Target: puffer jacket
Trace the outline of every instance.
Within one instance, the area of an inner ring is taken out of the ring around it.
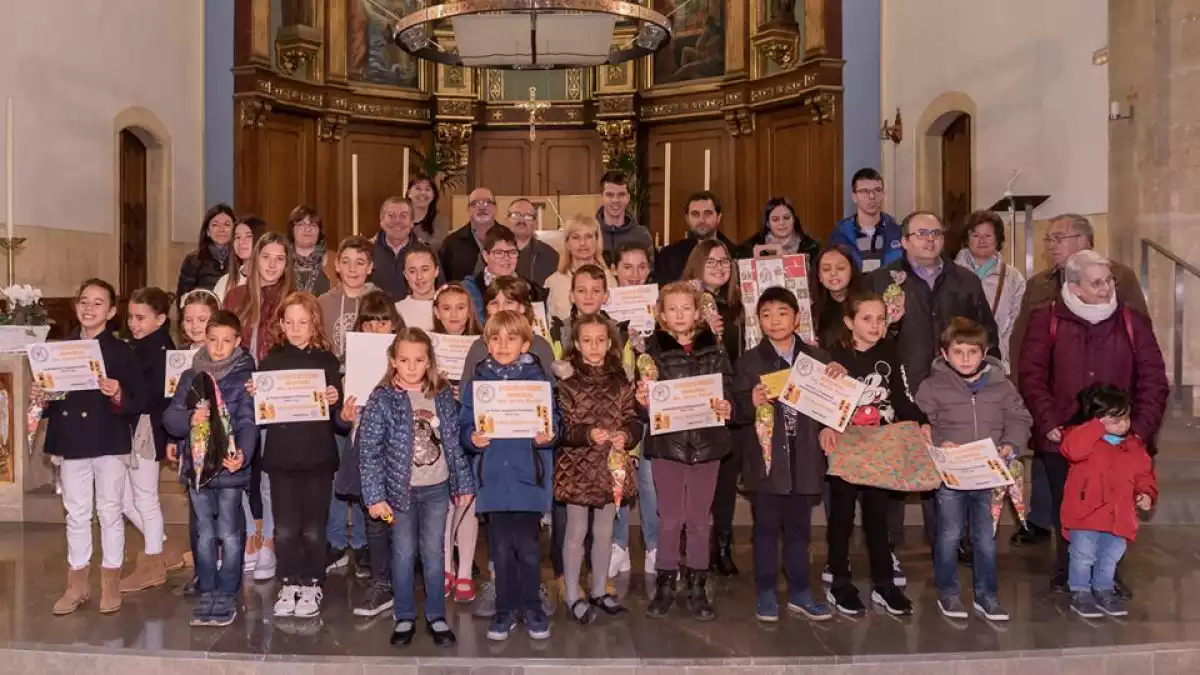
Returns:
[[[243,488],[249,486],[251,478],[251,465],[258,448],[259,432],[254,419],[253,399],[244,388],[254,372],[254,360],[249,354],[243,352],[228,374],[217,382],[221,397],[229,413],[236,447],[243,453],[244,459],[241,469],[233,473],[223,469],[204,486],[212,489]],[[180,440],[178,447],[181,475],[186,479],[194,476],[194,468],[190,447],[191,416],[195,408],[196,398],[192,393],[197,371],[190,369],[182,374],[175,394],[163,415],[163,426],[170,436]]]
[[[1060,453],[1071,463],[1063,495],[1061,521],[1064,537],[1070,539],[1070,530],[1084,530],[1110,533],[1132,541],[1136,536],[1138,525],[1135,501],[1138,495],[1147,494],[1156,502],[1158,495],[1153,465],[1144,443],[1135,436],[1128,436],[1116,446],[1105,440],[1103,422],[1092,420],[1065,433]]]
[[[156,454],[156,461],[164,461],[167,436],[162,423],[162,417],[171,399],[165,395],[166,351],[176,349],[170,334],[169,321],[152,333],[141,339],[132,339],[129,343],[142,370],[145,379],[146,405],[142,412],[149,416]]]
[[[553,468],[552,450],[561,431],[561,415],[555,401],[553,378],[546,374],[535,358],[523,353],[515,363],[502,366],[489,357],[476,366],[468,384],[464,383],[460,388],[461,404],[459,422],[460,443],[472,460],[476,483],[476,513],[503,512],[533,512],[548,513],[551,507]],[[476,447],[470,438],[476,429],[474,409],[474,382],[509,381],[515,380],[550,382],[551,386],[552,429],[555,437],[543,446],[536,445],[533,439],[492,439],[486,447]]]
[[[947,442],[963,445],[990,437],[998,447],[1006,443],[1019,451],[1029,442],[1032,418],[1014,385],[1005,377],[1003,365],[998,359],[988,357],[986,369],[979,377],[986,378],[977,393],[972,393],[967,383],[942,357],[933,364],[931,375],[920,385],[915,400],[927,417],[932,427],[932,438],[935,446]]]
[[[646,342],[646,354],[652,358],[658,370],[658,380],[669,380],[704,375],[721,374],[723,382],[723,390],[726,400],[733,399],[733,374],[729,359],[723,346],[709,329],[703,328],[695,334],[690,353],[669,333],[658,329]],[[731,452],[730,433],[726,426],[667,433],[650,437],[645,452],[646,456],[655,459],[664,459],[689,464],[720,460]],[[737,419],[736,402],[732,418]],[[649,411],[643,410],[638,411],[644,415]]]
[[[213,253],[212,245],[202,256],[199,250],[195,250],[187,254],[181,265],[177,283],[177,290],[176,299],[181,298],[189,292],[198,288],[212,290],[220,279],[228,272],[228,264],[229,252],[224,253],[225,259],[218,259]]]
[[[995,307],[993,313],[999,332],[999,344],[1006,373],[1016,369],[1011,359],[1010,342],[1026,288],[1025,278],[1015,268],[1000,259],[981,280],[989,307]],[[954,262],[978,276],[970,250],[963,248],[956,257]],[[1003,285],[1000,283],[1003,269]],[[999,302],[996,301],[999,292]]]
[[[613,481],[609,465],[610,444],[596,445],[590,438],[591,429],[599,428],[626,433],[625,479],[622,486],[622,503],[636,495],[636,470],[630,453],[641,439],[644,425],[636,414],[634,388],[619,363],[597,367],[583,363],[581,359],[574,358],[569,372],[559,382],[559,402],[563,423],[562,441],[557,451],[554,464],[554,498],[560,502],[593,507],[601,507],[614,501]]]
[[[407,511],[410,505],[414,430],[412,405],[408,393],[393,386],[378,386],[371,394],[362,413],[355,440],[358,446],[363,503],[369,506],[385,501],[395,510]],[[452,496],[475,494],[475,481],[468,461],[460,445],[458,413],[452,390],[446,386],[434,396],[438,424],[437,433],[449,473],[450,492]]]

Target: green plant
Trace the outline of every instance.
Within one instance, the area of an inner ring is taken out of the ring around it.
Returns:
[[[431,141],[429,146],[423,150],[411,149],[410,154],[410,171],[430,177],[434,183],[440,194],[445,194],[450,190],[462,186],[465,182],[466,175],[464,170],[458,166],[458,159],[456,153],[439,145],[435,141]]]

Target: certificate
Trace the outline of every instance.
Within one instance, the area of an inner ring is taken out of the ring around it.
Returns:
[[[542,381],[473,381],[472,385],[476,431],[491,439],[518,438],[532,438],[537,435],[552,433],[551,411],[553,403],[550,383]]]
[[[64,392],[94,390],[99,390],[99,380],[106,377],[102,353],[97,340],[76,340],[70,341],[31,344],[27,346],[27,353],[34,380],[42,390],[49,392]]]
[[[26,354],[28,345],[45,342],[51,326],[35,326],[9,325],[0,327],[0,353],[13,354]]]
[[[796,411],[840,432],[844,431],[865,389],[863,384],[848,375],[836,380],[824,376],[825,364],[802,353],[798,353],[779,400]]]
[[[994,442],[989,438],[951,448],[930,446],[929,451],[946,487],[955,490],[977,490],[1008,486],[1014,482],[1013,477],[1000,459]]]
[[[259,372],[253,375],[256,392],[254,399],[256,425],[329,420],[329,411],[324,396],[326,385],[324,371],[316,369]]]
[[[347,332],[345,336],[346,358],[344,385],[344,394],[347,398],[353,395],[357,400],[357,405],[365,405],[371,393],[386,375],[388,363],[388,352],[395,338],[395,334],[380,334],[357,332]]]
[[[651,436],[694,429],[724,426],[725,422],[713,411],[713,402],[724,399],[722,376],[718,374],[659,381],[649,383],[649,415],[651,422]]]
[[[655,310],[660,288],[654,284],[632,286],[616,287],[609,288],[609,300],[602,308],[616,323],[629,322],[629,331],[648,333],[655,329]]]
[[[550,324],[544,302],[533,302],[532,306],[534,317],[534,321],[532,327],[532,332],[537,335],[548,341],[550,340],[549,328]]]
[[[777,399],[781,394],[785,386],[790,373],[789,369],[782,370],[763,374],[759,377],[761,383],[766,390],[767,397],[770,399]]]
[[[474,343],[479,340],[479,336],[460,336],[432,333],[428,333],[432,343],[437,366],[451,381],[457,382],[462,380],[466,356]]]
[[[190,369],[197,350],[167,350],[165,358],[166,367],[165,371],[164,394],[167,398],[173,397],[177,389],[182,374]]]

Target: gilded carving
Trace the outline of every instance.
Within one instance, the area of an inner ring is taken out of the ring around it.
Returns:
[[[605,67],[605,82],[606,86],[622,86],[628,83],[627,67],[622,64],[610,64]]]
[[[445,69],[445,76],[444,80],[447,87],[462,88],[465,86],[465,78],[464,67],[460,66],[447,66]]]
[[[241,127],[250,129],[255,128],[261,128],[265,126],[266,115],[271,111],[271,103],[255,98],[242,98],[239,107],[239,119]]]
[[[338,115],[328,114],[317,120],[317,137],[319,141],[332,142],[338,142],[343,139],[345,130],[349,120],[348,116],[344,115]]]
[[[469,123],[438,123],[435,130],[435,138],[440,148],[449,160],[451,165],[450,170],[459,170],[466,166],[469,152],[469,143],[473,133],[473,126]]]
[[[634,101],[634,97],[631,93],[626,95],[604,96],[597,99],[598,109],[598,115],[631,115],[635,112]]]
[[[805,101],[805,105],[810,115],[813,122],[817,124],[824,124],[833,120],[836,112],[836,99],[833,93],[823,92],[809,98]]]
[[[584,97],[583,86],[583,69],[573,69],[566,72],[566,88],[568,100],[575,101],[582,101]]]
[[[285,48],[277,48],[276,52],[277,68],[282,74],[293,76],[304,67],[308,69],[304,72],[312,72],[310,68],[316,56],[316,51],[300,45],[295,45]]]
[[[320,30],[309,25],[286,25],[280,28],[275,40],[276,64],[277,70],[285,75],[319,81],[322,73],[321,54],[322,36]]]
[[[437,113],[439,117],[473,117],[473,104],[470,99],[452,98],[439,98],[437,101]]]
[[[749,135],[753,134],[756,128],[755,113],[744,108],[725,111],[725,119],[728,131],[734,137]]]
[[[432,118],[428,108],[405,105],[372,103],[364,102],[354,102],[351,107],[352,111],[360,116],[411,121],[428,121]]]
[[[487,71],[487,101],[498,101],[503,99],[503,73],[498,70],[489,69]]]
[[[756,50],[764,57],[775,63],[783,70],[789,70],[799,62],[799,31],[794,26],[774,26],[762,29],[751,39]]]
[[[758,104],[781,100],[799,95],[808,89],[817,85],[820,76],[815,72],[805,72],[801,77],[797,77],[781,83],[768,85],[752,89],[750,93],[750,104]]]
[[[602,163],[607,170],[613,168],[619,158],[623,156],[636,154],[636,125],[634,121],[629,119],[621,120],[605,120],[597,121],[596,127],[602,139]]]
[[[718,110],[722,107],[724,100],[723,96],[697,99],[685,101],[676,101],[643,105],[641,117],[646,118],[655,118],[670,117],[695,113],[701,113],[714,110]]]

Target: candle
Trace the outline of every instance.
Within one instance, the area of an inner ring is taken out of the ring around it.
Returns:
[[[410,150],[408,146],[404,146],[403,151],[402,186],[403,186],[405,196],[407,196],[410,172]]]
[[[352,233],[357,236],[359,232],[359,216],[358,189],[359,185],[358,180],[358,154],[352,154],[351,163],[351,182],[352,218]]]
[[[1116,120],[1121,118],[1121,105],[1119,101],[1114,100],[1110,102],[1110,119]]]
[[[10,246],[15,235],[14,204],[15,166],[14,151],[14,132],[13,127],[14,121],[13,102],[10,96],[6,100],[5,123],[5,159],[6,181],[6,233]]]
[[[706,191],[711,189],[710,179],[711,177],[711,149],[705,149],[704,154],[704,180],[703,184]]]
[[[671,142],[665,143],[664,180],[663,217],[663,235],[664,245],[670,245],[670,234],[671,168]]]

